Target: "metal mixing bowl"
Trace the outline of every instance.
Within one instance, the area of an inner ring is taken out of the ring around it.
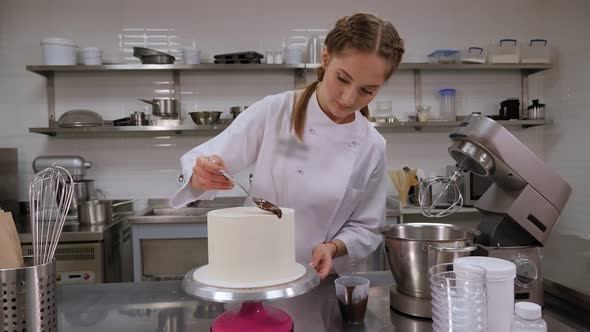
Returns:
[[[209,112],[211,111],[199,111],[197,112],[190,112],[188,113],[195,124],[200,125],[210,125],[218,123],[222,112],[215,111]]]

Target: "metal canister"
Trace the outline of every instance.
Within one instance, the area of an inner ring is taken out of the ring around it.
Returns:
[[[24,267],[15,269],[0,269],[0,294],[4,300],[4,305],[0,307],[0,326],[2,330],[39,332],[52,331],[57,331],[56,285],[55,268],[55,258],[48,264],[33,265],[33,256],[24,256]]]
[[[540,119],[544,119],[545,117],[545,104],[541,104],[538,99],[534,99],[532,105],[531,105],[527,107],[526,118],[527,119],[531,120]]]

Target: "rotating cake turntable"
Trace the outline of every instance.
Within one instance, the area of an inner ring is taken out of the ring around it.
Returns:
[[[239,309],[227,311],[216,318],[211,327],[211,332],[226,332],[235,331],[248,332],[252,331],[261,332],[288,332],[294,330],[294,325],[290,316],[284,311],[277,308],[263,306],[263,302],[294,297],[308,292],[319,285],[319,276],[313,268],[305,265],[305,273],[299,278],[292,281],[271,286],[252,288],[227,288],[209,285],[193,277],[199,268],[195,268],[187,273],[181,283],[181,287],[184,292],[191,296],[214,302],[229,303],[242,303]]]

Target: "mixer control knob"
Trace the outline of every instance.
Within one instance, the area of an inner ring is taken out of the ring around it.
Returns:
[[[538,270],[536,264],[528,258],[518,258],[512,261],[516,266],[516,276],[515,281],[516,285],[523,288],[527,288],[533,284],[537,280],[538,276]]]

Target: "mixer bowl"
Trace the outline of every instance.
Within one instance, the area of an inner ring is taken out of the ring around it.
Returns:
[[[398,291],[408,296],[425,299],[430,299],[429,269],[435,264],[452,263],[455,258],[466,256],[475,249],[474,242],[480,232],[472,228],[456,225],[437,223],[410,223],[393,225],[383,232],[386,253],[389,265],[396,282]]]

